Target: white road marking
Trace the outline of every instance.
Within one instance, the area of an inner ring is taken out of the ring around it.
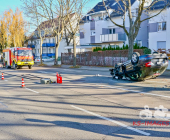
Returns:
[[[24,88],[26,89],[33,92],[38,93],[39,93],[39,92],[32,90],[28,88]]]
[[[9,80],[4,80],[7,81]]]
[[[157,94],[144,92],[133,90],[126,89],[124,88],[120,88],[111,86],[101,85],[97,84],[95,85],[102,86],[110,88],[123,90],[127,91],[131,91],[132,92],[146,94],[160,97],[170,98],[170,96],[166,96]]]
[[[8,106],[1,102],[0,103],[1,104],[7,108],[8,108]]]
[[[53,72],[49,72],[43,71],[36,71],[38,72],[47,74],[48,73],[55,74]]]
[[[116,124],[126,128],[130,130],[134,131],[141,134],[148,136],[151,134],[134,128],[126,125],[122,123],[109,118],[105,117],[102,116],[92,112],[86,110],[75,106],[73,105],[70,106],[72,107],[82,111],[95,116],[102,119],[109,121]]]

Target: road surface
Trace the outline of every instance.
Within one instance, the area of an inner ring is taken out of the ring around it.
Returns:
[[[166,74],[157,79],[154,79],[142,82],[133,82],[125,80],[112,80],[109,72],[72,69],[35,67],[31,70],[25,67],[25,68],[16,70],[10,69],[4,69],[0,68],[1,73],[4,73],[5,80],[0,80],[0,139],[55,139],[74,140],[78,139],[82,140],[86,139],[90,140],[95,139],[99,140],[128,139],[147,139],[151,140],[156,139],[169,139],[170,135],[170,129],[169,124],[170,116],[166,109],[158,109],[164,107],[170,110],[170,79]],[[56,72],[59,72],[63,78],[63,84],[47,84],[49,85],[40,84],[40,78],[50,78],[54,81],[56,81]],[[26,88],[21,88],[21,78],[24,78]],[[144,105],[150,107],[144,110]],[[142,115],[140,117],[140,111]],[[142,119],[143,116],[146,119]]]

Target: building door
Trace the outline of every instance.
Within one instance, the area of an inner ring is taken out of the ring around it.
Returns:
[[[157,50],[160,49],[166,49],[166,41],[157,41]]]

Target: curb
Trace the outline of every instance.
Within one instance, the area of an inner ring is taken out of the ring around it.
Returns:
[[[70,69],[83,70],[96,71],[107,71],[108,73],[109,69],[107,70],[108,69],[105,70],[101,69],[103,70],[99,69],[92,69],[88,68],[90,69],[86,68],[72,68],[64,67],[60,66],[62,67],[58,67],[46,66],[33,66],[36,67],[46,67],[55,68],[59,68]]]

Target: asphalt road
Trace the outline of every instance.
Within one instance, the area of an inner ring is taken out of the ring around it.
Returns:
[[[18,70],[0,68],[0,71],[4,73],[5,80],[0,80],[0,139],[62,139],[75,140],[79,139],[83,140],[86,139],[90,140],[95,139],[99,140],[104,139],[108,140],[119,139],[169,139],[170,135],[170,128],[169,124],[170,116],[170,111],[166,110],[162,106],[170,110],[170,85],[169,72],[167,72],[162,76],[157,79],[148,80],[143,82],[133,82],[126,80],[112,80],[112,79],[108,72],[73,69],[53,68],[47,68],[33,67],[32,71],[26,68]],[[47,84],[49,85],[40,84],[40,78],[50,78],[54,81],[56,81],[56,72],[59,72],[63,78],[63,84]],[[21,88],[21,78],[24,77],[26,88]],[[141,115],[141,117],[148,117],[144,119],[140,118],[140,113],[146,115]],[[145,104],[149,107],[144,110]]]

